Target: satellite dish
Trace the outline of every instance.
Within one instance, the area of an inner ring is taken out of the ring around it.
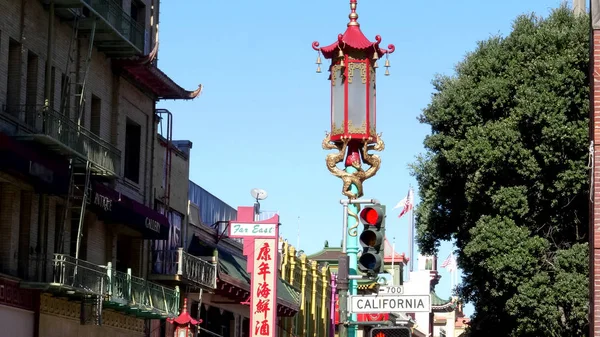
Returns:
[[[252,197],[258,201],[258,200],[262,200],[266,199],[268,195],[266,191],[262,189],[257,188],[253,188],[250,192],[251,192]]]

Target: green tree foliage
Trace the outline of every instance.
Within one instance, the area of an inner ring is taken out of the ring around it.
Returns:
[[[418,240],[421,251],[434,254],[442,240],[456,240],[458,261],[465,275],[457,293],[475,306],[471,336],[587,336],[588,289],[588,206],[589,190],[587,160],[589,142],[588,131],[589,93],[588,83],[589,17],[577,18],[564,6],[545,18],[525,14],[514,21],[512,33],[505,37],[493,37],[483,42],[458,65],[454,76],[438,76],[433,82],[435,90],[431,101],[419,120],[431,126],[432,133],[424,141],[427,152],[418,158],[411,168],[418,182],[421,202],[416,212]]]

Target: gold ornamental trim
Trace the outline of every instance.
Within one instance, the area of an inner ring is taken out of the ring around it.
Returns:
[[[352,82],[354,75],[354,71],[358,69],[360,71],[360,75],[362,84],[366,84],[367,83],[367,79],[366,64],[361,62],[362,63],[356,62],[349,62],[348,65],[348,80],[347,78],[348,83],[352,83]]]
[[[335,135],[344,134],[344,129],[343,125],[338,127],[338,126],[335,125],[335,123],[332,123],[331,129],[332,131],[332,135]]]
[[[375,139],[375,144],[371,144],[369,139],[362,139],[362,148],[360,149],[362,160],[368,167],[365,171],[360,160],[355,161],[351,165],[357,170],[353,173],[347,172],[336,165],[344,160],[351,137],[343,137],[340,142],[331,142],[331,133],[327,133],[322,143],[323,150],[337,150],[327,155],[326,160],[326,165],[331,174],[339,178],[343,181],[342,194],[350,199],[356,199],[363,196],[363,182],[376,174],[381,164],[381,159],[376,153],[369,153],[369,151],[383,151],[385,147],[384,143],[380,135],[372,135]],[[354,193],[351,188],[353,184],[356,188],[358,192]]]
[[[352,121],[348,121],[348,133],[351,134],[365,134],[367,130],[366,121],[366,120],[362,122],[360,126],[357,126],[359,127],[353,125]]]
[[[65,299],[55,297],[45,293],[40,296],[40,313],[55,316],[70,320],[79,321],[80,319],[81,302],[77,301],[69,301]],[[121,329],[140,333],[144,333],[144,320],[116,312],[109,309],[104,309],[102,312],[102,326]]]

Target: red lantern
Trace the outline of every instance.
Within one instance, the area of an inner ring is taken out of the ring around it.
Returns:
[[[319,47],[319,43],[315,41],[312,46],[319,54],[317,61],[318,67],[316,72],[320,72],[321,52],[326,59],[331,59],[330,71],[331,93],[331,125],[330,140],[336,142],[347,138],[365,140],[371,143],[376,142],[376,78],[377,60],[384,56],[386,57],[385,67],[389,67],[388,55],[394,52],[395,48],[391,43],[386,50],[379,47],[381,40],[379,35],[375,37],[375,42],[369,41],[361,31],[356,10],[357,0],[350,0],[351,12],[349,16],[350,21],[344,34],[340,34],[337,41],[327,47]],[[385,75],[390,75],[387,68]]]
[[[174,337],[191,337],[195,335],[191,329],[202,322],[202,320],[196,320],[192,318],[189,314],[187,310],[187,298],[185,298],[181,314],[177,318],[173,319],[167,319],[168,322],[175,325],[175,332]]]

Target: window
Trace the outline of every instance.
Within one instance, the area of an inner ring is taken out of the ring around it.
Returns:
[[[134,0],[131,1],[130,13],[132,20],[142,25],[144,25],[145,21],[145,4],[140,1]]]
[[[90,130],[94,135],[100,136],[101,116],[101,99],[94,95],[92,95],[91,106]]]
[[[12,110],[21,104],[21,73],[22,75],[21,66],[21,44],[11,39],[10,38],[9,45],[8,65],[7,84],[7,104],[10,110],[9,110],[14,117],[19,117],[19,110]]]
[[[127,119],[125,141],[125,163],[124,174],[126,178],[135,183],[139,183],[140,173],[140,160],[141,138],[141,126],[137,124],[129,119]]]
[[[69,85],[69,81],[66,74],[62,73],[64,74],[61,74],[61,84],[60,95],[61,103],[60,101],[59,111],[61,114],[69,116],[71,114],[67,112],[70,110],[70,99],[67,94],[68,90],[67,86]]]
[[[55,103],[56,99],[56,91],[55,87],[56,79],[56,69],[55,67],[51,67],[50,91],[49,104],[53,109],[56,109]]]
[[[38,56],[32,53],[33,52],[28,52],[27,61],[26,94],[26,111],[25,120],[27,124],[31,126],[35,126],[36,111],[38,88]]]

